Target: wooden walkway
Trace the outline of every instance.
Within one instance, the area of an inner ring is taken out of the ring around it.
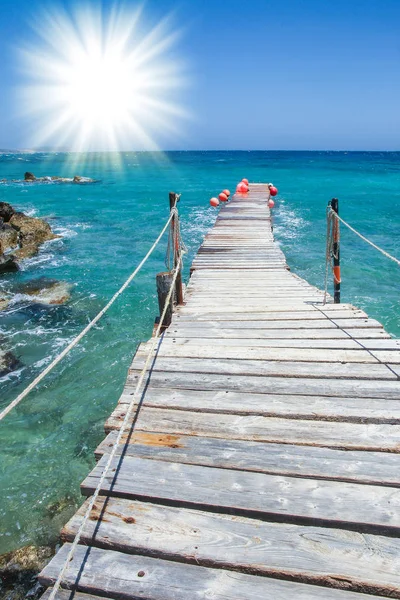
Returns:
[[[157,349],[134,430],[126,438],[82,537],[65,579],[78,600],[90,600],[94,597],[157,600],[365,600],[378,596],[400,598],[400,345],[374,320],[350,305],[322,304],[323,293],[287,270],[284,254],[273,240],[266,185],[251,185],[248,197],[235,196],[221,212],[196,256],[183,307],[179,308]],[[149,343],[140,346],[132,363],[120,402],[106,424],[107,437],[96,450],[98,464],[81,485],[85,496],[93,494],[146,358]],[[43,585],[53,585],[86,509],[87,501],[62,531],[65,544],[39,577]],[[56,597],[66,600],[71,593],[63,591]]]

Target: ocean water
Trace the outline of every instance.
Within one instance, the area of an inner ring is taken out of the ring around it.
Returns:
[[[19,293],[7,310],[0,312],[0,344],[18,356],[22,367],[0,380],[0,409],[5,407],[98,312],[141,260],[169,216],[168,191],[183,193],[179,206],[183,237],[188,249],[185,273],[206,231],[213,223],[217,212],[208,205],[209,198],[228,186],[232,191],[243,176],[252,181],[272,182],[279,188],[274,215],[274,232],[293,271],[319,287],[324,287],[325,260],[326,206],[329,199],[339,197],[341,217],[390,253],[400,258],[400,153],[330,152],[173,152],[164,154],[156,153],[92,154],[88,156],[68,154],[0,154],[0,179],[22,179],[25,171],[32,171],[36,176],[57,175],[68,177],[79,174],[100,180],[92,185],[0,183],[0,199],[27,213],[46,218],[60,238],[44,245],[37,256],[24,262],[22,272],[0,276],[0,291],[15,290],[18,284],[43,277],[66,282],[70,287],[71,299],[63,306],[39,306]],[[166,237],[128,290],[81,343],[0,425],[0,554],[27,544],[47,544],[55,541],[62,526],[81,500],[79,484],[94,464],[93,450],[103,437],[103,424],[118,400],[133,353],[139,342],[150,338],[157,309],[155,274],[164,269]],[[354,303],[382,322],[389,332],[400,337],[399,267],[342,227],[342,301]]]

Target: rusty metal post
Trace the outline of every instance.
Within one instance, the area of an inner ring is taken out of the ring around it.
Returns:
[[[339,223],[338,219],[334,218],[333,223],[333,264],[334,286],[334,303],[340,303],[341,287],[340,259],[340,244]],[[338,198],[333,198],[330,203],[333,211],[337,214],[339,214]]]
[[[178,226],[178,222],[179,216],[174,216],[171,221],[171,237],[173,242],[174,260],[175,269],[179,262],[180,248],[178,247],[179,241],[176,237],[176,231]],[[181,266],[180,266],[175,285],[176,301],[177,305],[183,305],[183,295],[182,274],[182,270]],[[170,210],[175,207],[180,198],[180,195],[173,192],[169,193]]]

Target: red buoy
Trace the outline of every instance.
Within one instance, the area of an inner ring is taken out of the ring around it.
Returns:
[[[242,182],[244,182],[247,186],[249,183],[248,179],[244,178],[243,177]]]
[[[212,197],[210,200],[210,205],[215,208],[219,206],[219,201],[216,197]]]
[[[224,189],[223,192],[229,199],[230,194],[230,190],[226,189]]]
[[[221,202],[227,202],[228,200],[228,196],[223,192],[221,192],[218,197]]]
[[[268,203],[268,207],[271,208],[272,208],[276,205],[275,204],[274,200],[270,199],[269,199]]]
[[[246,193],[250,190],[249,189],[246,183],[242,182],[241,182],[237,185],[236,192],[241,193]]]
[[[278,193],[278,189],[276,187],[272,186],[269,189],[271,197],[272,196],[276,196]]]

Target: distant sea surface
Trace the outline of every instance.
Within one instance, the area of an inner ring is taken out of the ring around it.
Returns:
[[[24,262],[22,272],[0,276],[0,290],[7,291],[18,283],[44,277],[70,283],[71,298],[64,306],[35,306],[24,295],[16,296],[8,309],[0,313],[0,344],[18,356],[22,367],[0,380],[0,409],[4,407],[31,381],[101,309],[144,256],[164,224],[169,214],[168,191],[182,192],[180,204],[183,237],[188,249],[185,274],[204,236],[215,220],[216,211],[209,206],[209,198],[227,187],[233,192],[238,181],[245,177],[254,182],[273,182],[279,189],[274,216],[274,233],[293,271],[323,289],[325,268],[326,204],[331,197],[339,197],[341,216],[386,251],[400,258],[400,153],[330,152],[175,152],[163,153],[92,154],[88,156],[68,154],[0,154],[0,179],[22,179],[26,170],[38,176],[55,175],[70,177],[79,174],[100,180],[94,185],[0,183],[0,199],[31,215],[46,218],[61,238],[45,244],[35,257]],[[103,424],[118,400],[133,353],[140,341],[149,339],[158,310],[155,289],[155,274],[164,269],[166,237],[129,289],[72,353],[0,425],[0,554],[27,544],[46,544],[56,540],[60,529],[81,500],[79,485],[94,464],[93,451],[103,437]],[[400,337],[399,289],[400,268],[342,227],[342,300],[362,308],[384,325],[391,334]]]

